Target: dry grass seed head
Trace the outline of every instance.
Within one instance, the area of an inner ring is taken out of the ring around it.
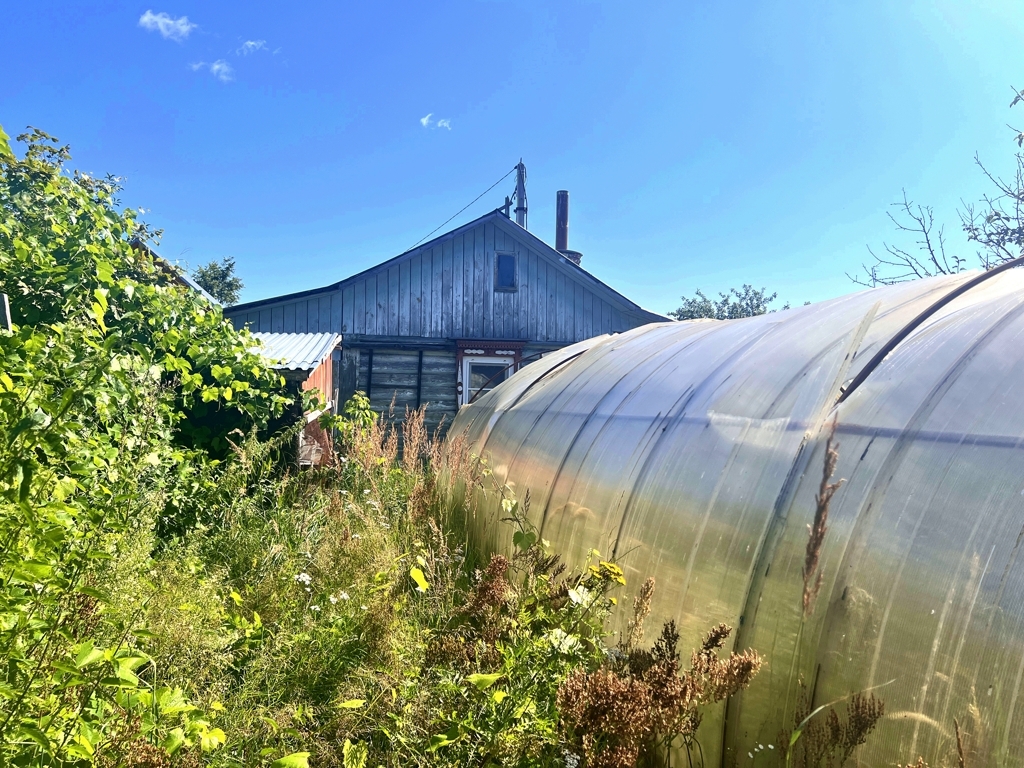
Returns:
[[[655,577],[648,577],[643,583],[633,602],[633,617],[629,622],[627,635],[623,650],[627,652],[631,649],[639,647],[643,640],[644,630],[644,622],[651,611],[651,604],[655,588]]]

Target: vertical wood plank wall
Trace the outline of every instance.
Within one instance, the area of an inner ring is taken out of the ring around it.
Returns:
[[[417,388],[417,376],[420,362],[418,350],[374,348],[372,362],[372,380],[369,375],[370,350],[359,350],[359,366],[356,388],[370,393],[371,409],[382,414],[388,413],[394,399],[394,418],[402,421],[407,408],[413,411],[417,406],[417,392],[421,403],[426,405],[425,423],[431,433],[443,422],[450,425],[457,409],[455,384],[456,378],[456,352],[446,350],[423,350],[422,377]]]
[[[438,242],[385,269],[332,292],[265,306],[231,317],[238,328],[247,325],[255,332],[334,332],[369,335],[439,338],[517,339],[543,343],[568,344],[604,333],[621,332],[647,321],[619,307],[568,274],[490,221]],[[494,251],[517,253],[518,290],[511,293],[494,291]]]

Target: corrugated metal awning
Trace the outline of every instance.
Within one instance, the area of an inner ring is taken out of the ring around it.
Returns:
[[[268,359],[275,361],[274,367],[292,370],[313,370],[325,360],[342,341],[342,334],[332,333],[254,333],[253,336],[261,342],[261,347],[254,350]]]

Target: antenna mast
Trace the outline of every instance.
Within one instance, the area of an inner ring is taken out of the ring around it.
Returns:
[[[515,209],[516,217],[516,222],[525,229],[527,228],[527,208],[526,185],[526,169],[521,158],[516,168],[517,176],[517,180],[515,196],[517,205]]]

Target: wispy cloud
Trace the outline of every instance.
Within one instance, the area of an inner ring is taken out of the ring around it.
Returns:
[[[434,128],[432,129],[442,128],[451,131],[451,122],[449,118],[439,119],[435,121],[432,119],[433,113],[429,113],[425,116],[419,119],[419,121],[424,128]]]
[[[214,62],[210,65],[210,72],[216,77],[223,82],[227,82],[233,79],[234,70],[226,61],[221,59]]]
[[[185,16],[175,19],[165,12],[155,13],[148,9],[139,19],[139,26],[149,31],[157,31],[163,38],[180,42],[185,40],[198,25],[193,23]]]
[[[246,40],[236,51],[236,55],[248,55],[266,49],[266,40]]]
[[[215,77],[223,82],[231,82],[234,78],[234,70],[227,61],[222,59],[209,63],[202,61],[193,63],[189,65],[193,71],[208,70]]]

